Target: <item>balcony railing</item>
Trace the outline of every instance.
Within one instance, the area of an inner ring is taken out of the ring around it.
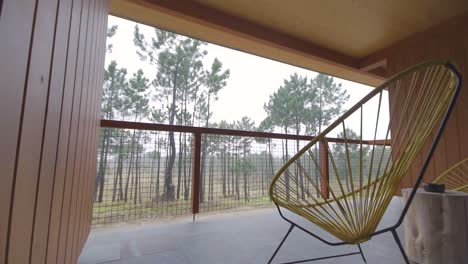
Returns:
[[[101,120],[101,133],[98,152],[98,160],[93,217],[93,224],[104,224],[143,219],[194,214],[210,211],[246,207],[267,206],[271,204],[268,195],[269,184],[276,171],[299,149],[314,138],[308,136],[211,128],[207,128],[119,121]],[[328,181],[331,188],[337,187],[335,169],[349,171],[348,164],[343,160],[335,160],[336,168],[329,170],[328,151],[338,151],[344,140],[337,138],[328,138],[329,149],[322,146],[314,149],[319,157],[321,172],[311,164],[303,164],[318,180],[320,175],[328,175],[323,180]],[[384,145],[377,141],[366,141],[347,139],[348,144],[371,144]],[[328,195],[327,185],[323,181],[319,188],[324,195]]]

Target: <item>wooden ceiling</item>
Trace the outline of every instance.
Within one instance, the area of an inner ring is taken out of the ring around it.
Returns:
[[[367,57],[403,39],[464,13],[468,11],[468,0],[394,0],[390,1],[378,0],[351,0],[329,1],[293,0],[289,1],[279,0],[182,0],[178,1],[168,0],[112,0],[111,5],[111,14],[154,26],[217,44],[302,67],[370,85],[378,85],[384,80],[385,60],[368,63]]]
[[[208,0],[193,0],[202,4],[261,25],[279,32],[285,33],[353,57],[362,57],[374,52],[415,33],[429,28],[463,12],[468,10],[468,0],[393,0],[389,1],[379,0],[350,0],[328,1],[294,0],[289,1],[279,0],[236,0],[230,1]]]

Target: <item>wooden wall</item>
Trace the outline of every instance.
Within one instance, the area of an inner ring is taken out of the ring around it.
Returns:
[[[108,1],[80,0],[4,0],[0,18],[0,122],[1,126],[0,133],[0,263],[75,263],[88,235],[91,223],[92,204],[99,122],[100,100],[103,76],[108,7]]]
[[[430,182],[449,167],[459,161],[468,156],[468,12],[442,24],[432,28],[424,32],[421,32],[395,44],[390,47],[375,54],[366,59],[368,61],[378,61],[385,58],[387,59],[387,72],[389,76],[393,75],[410,66],[426,60],[442,58],[450,60],[457,65],[464,78],[464,82],[454,110],[451,116],[431,162],[426,173],[424,180]],[[412,186],[423,163],[424,157],[420,155],[414,163],[409,174],[407,175],[402,184],[403,189]],[[427,151],[430,144],[427,144],[423,150]]]

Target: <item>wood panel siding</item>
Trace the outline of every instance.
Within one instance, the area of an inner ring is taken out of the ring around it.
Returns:
[[[423,32],[421,32],[372,55],[365,59],[365,61],[378,61],[385,58],[387,61],[387,71],[390,76],[410,66],[429,59],[448,59],[454,62],[464,77],[464,82],[454,110],[448,122],[444,132],[426,173],[424,180],[431,182],[444,171],[451,166],[464,158],[468,157],[468,40],[468,13],[464,14]],[[425,157],[421,154],[413,164],[409,174],[405,178],[401,186],[403,189],[412,186],[423,163]],[[426,144],[423,149],[423,153],[427,152],[430,144]],[[397,109],[403,106],[397,100],[396,105]],[[391,91],[389,95],[389,100],[395,99]],[[392,143],[396,147],[398,142]]]
[[[108,1],[74,0],[46,0],[42,1],[4,0],[0,21],[0,35],[9,37],[1,38],[0,53],[0,78],[1,82],[0,97],[1,146],[0,179],[0,263],[75,263],[87,238],[90,230],[98,135],[100,116],[100,98],[103,80]]]

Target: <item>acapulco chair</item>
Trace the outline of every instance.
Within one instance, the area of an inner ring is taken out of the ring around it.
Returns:
[[[277,207],[280,216],[290,224],[289,229],[267,263],[271,263],[293,229],[297,228],[330,246],[355,245],[359,248],[354,252],[305,260],[292,261],[286,263],[300,263],[329,258],[359,254],[366,263],[360,244],[377,235],[391,232],[406,263],[410,264],[396,231],[401,224],[419,186],[452,110],[461,87],[461,76],[453,65],[447,61],[430,61],[411,67],[396,75],[372,91],[311,141],[289,160],[277,173],[270,184],[269,193],[271,199]],[[403,178],[412,176],[414,184],[412,191],[397,221],[389,227],[378,229],[379,224],[393,197],[399,189]],[[301,226],[283,213],[284,208],[302,217],[331,234],[337,241],[330,241]],[[411,174],[411,167],[415,159],[422,154],[424,158],[423,165]],[[384,91],[388,91],[388,117],[383,117]],[[352,137],[348,129],[358,127],[357,136]],[[339,133],[342,139],[335,138]]]

